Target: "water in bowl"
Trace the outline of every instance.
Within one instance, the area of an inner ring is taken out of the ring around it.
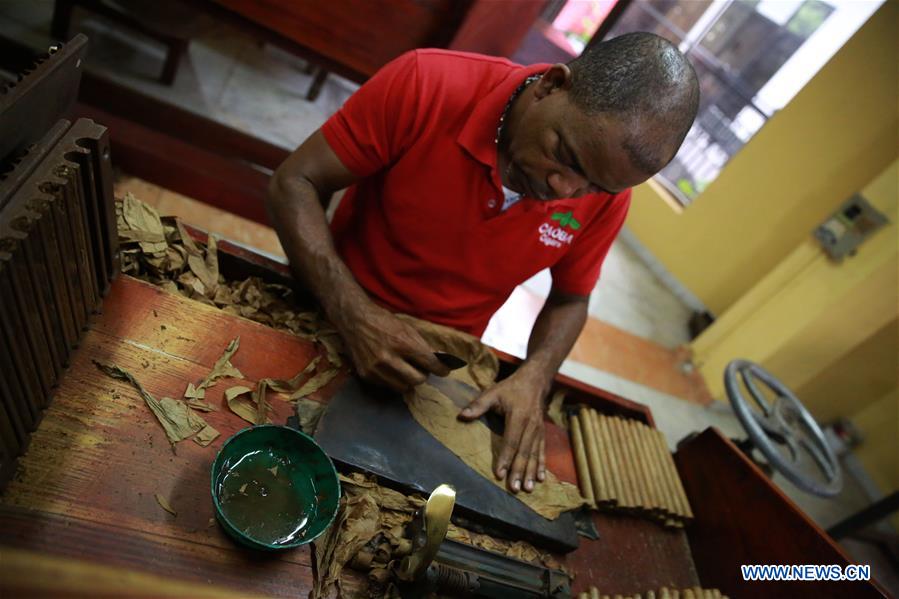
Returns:
[[[252,451],[244,455],[233,458],[223,465],[217,482],[216,491],[224,516],[236,527],[246,535],[260,542],[275,546],[289,544],[304,538],[307,524],[315,518],[315,501],[316,493],[312,477],[305,472],[301,465],[291,463],[290,458],[269,447]]]

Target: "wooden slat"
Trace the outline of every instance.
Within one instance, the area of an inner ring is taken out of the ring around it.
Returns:
[[[260,555],[238,547],[232,543],[227,548],[176,540],[158,535],[117,527],[114,521],[89,521],[54,514],[38,513],[26,509],[0,505],[0,521],[3,527],[3,545],[53,555],[81,559],[97,564],[128,568],[173,579],[225,586],[233,590],[282,597],[303,597],[312,587],[312,572],[308,565],[276,555]],[[292,554],[308,554],[308,549],[296,549]]]
[[[110,597],[139,599],[179,598],[189,597],[196,599],[260,599],[264,595],[257,595],[247,590],[235,591],[210,583],[186,583],[166,577],[146,574],[122,567],[103,566],[79,559],[53,556],[37,552],[0,546],[0,562],[7,568],[4,575],[0,580],[0,596],[22,598],[52,597],[58,599],[73,597]]]

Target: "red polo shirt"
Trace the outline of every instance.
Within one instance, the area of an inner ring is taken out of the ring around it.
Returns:
[[[494,313],[520,283],[549,266],[555,289],[587,296],[596,284],[605,255],[624,221],[630,199],[630,190],[617,195],[595,194],[576,199],[546,201],[524,198],[502,212],[504,195],[498,175],[495,138],[498,122],[511,94],[527,76],[544,71],[548,65],[519,66],[504,59],[450,51],[416,49],[389,63],[364,85],[324,124],[322,131],[331,148],[347,168],[362,180],[345,193],[331,226],[337,250],[360,284],[379,302],[392,310],[450,326],[480,336]]]

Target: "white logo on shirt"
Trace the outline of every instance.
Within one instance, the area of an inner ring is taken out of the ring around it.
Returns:
[[[540,242],[549,247],[561,248],[563,244],[570,245],[573,240],[573,234],[560,227],[554,226],[549,223],[543,223],[538,227],[539,239]]]

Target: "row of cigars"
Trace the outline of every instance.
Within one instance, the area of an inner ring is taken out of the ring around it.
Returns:
[[[615,595],[601,594],[596,587],[591,587],[588,591],[584,591],[578,594],[578,599],[694,599],[727,599],[727,596],[722,594],[718,589],[704,589],[696,587],[679,590],[675,589],[673,590],[663,587],[658,591],[651,590],[641,595],[640,593],[629,595],[613,594]]]
[[[615,416],[604,415],[589,407],[583,406],[575,413],[570,414],[570,431],[580,490],[590,505],[602,510],[621,511],[651,518],[668,527],[681,527],[694,516],[663,433],[641,422]]]

